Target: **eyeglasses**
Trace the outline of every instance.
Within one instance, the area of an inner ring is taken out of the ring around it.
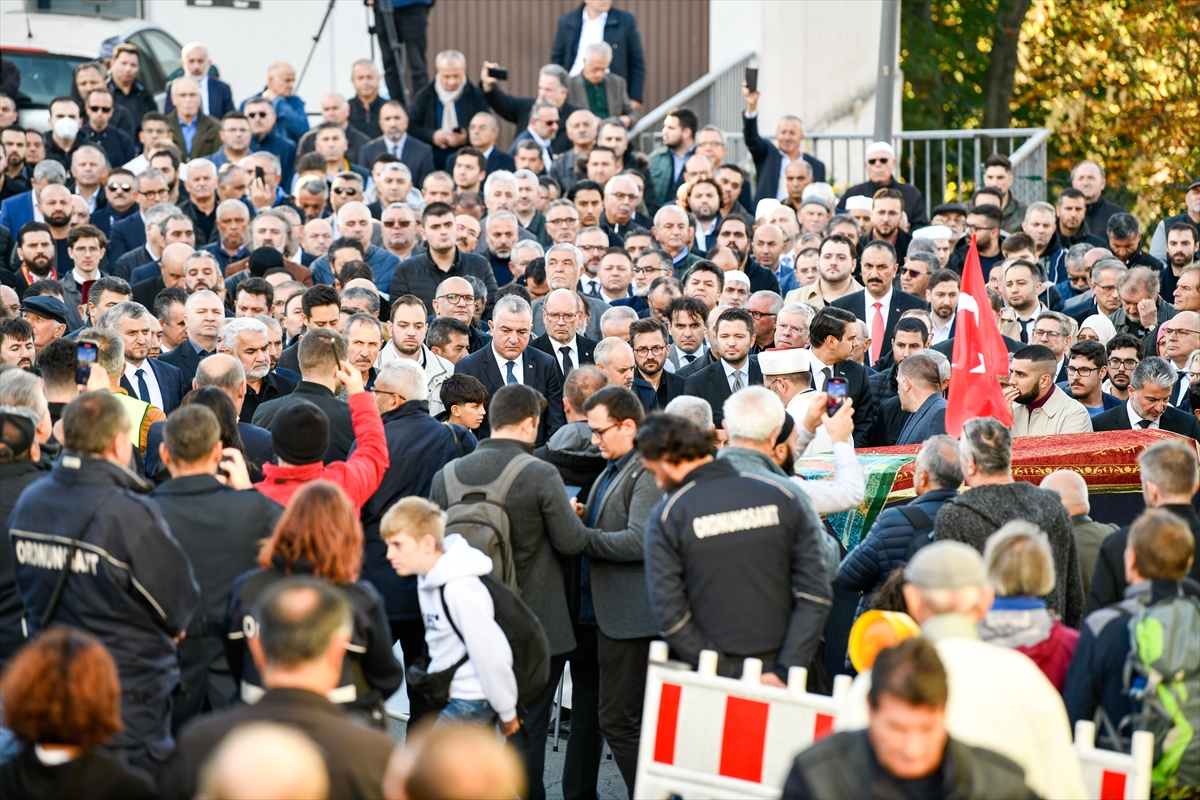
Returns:
[[[111,106],[95,106],[89,105],[88,108],[91,112],[96,113],[110,113],[115,109]]]
[[[667,272],[667,268],[657,267],[632,267],[632,275],[643,275],[648,273],[663,272]]]
[[[394,392],[379,389],[373,388],[369,390],[373,395],[390,395],[400,397],[402,401],[404,398],[400,393]]]
[[[159,197],[167,197],[170,193],[169,189],[163,188],[165,189],[151,190],[144,190],[140,193],[150,198]]]
[[[1066,369],[1068,376],[1076,375],[1083,378],[1089,378],[1100,368],[1096,367],[1085,367],[1079,368],[1068,366]]]
[[[619,200],[632,200],[637,198],[639,196],[636,194],[613,191],[608,196],[616,198]]]
[[[1166,337],[1171,337],[1182,338],[1185,334],[1200,335],[1200,331],[1181,328],[1172,328],[1168,327],[1163,330]]]
[[[133,190],[132,183],[111,183],[107,185],[107,190],[111,192],[115,192],[119,191],[124,192],[128,192]]]
[[[593,437],[597,438],[601,438],[608,432],[614,428],[619,427],[621,423],[619,422],[600,430],[588,427]]]
[[[917,277],[930,274],[928,272],[915,270],[910,268],[901,268],[900,273],[905,276],[911,278],[917,278]]]
[[[666,351],[666,346],[651,346],[649,347],[642,347],[634,348],[635,355],[643,358],[648,355],[652,354],[656,356],[660,355]]]
[[[414,224],[413,221],[407,220],[385,220],[380,224],[386,228],[400,227],[401,228],[407,228]]]
[[[1108,362],[1110,368],[1114,370],[1125,370],[1132,371],[1137,365],[1139,363],[1137,359],[1124,359],[1110,358]]]
[[[269,112],[262,111],[264,112],[250,112],[246,113],[246,117],[250,119],[264,119],[269,116]]]
[[[474,295],[470,295],[451,293],[436,297],[435,299],[443,299],[453,305],[466,304],[474,303],[475,299]]]
[[[551,321],[560,322],[568,322],[578,317],[578,312],[574,313],[554,313],[544,312],[545,318]]]
[[[340,195],[344,194],[350,196],[357,195],[359,190],[354,187],[336,187],[331,190],[334,194]]]
[[[568,217],[570,218],[547,219],[545,224],[557,226],[567,224],[574,224],[579,222],[579,217]]]
[[[577,245],[580,250],[587,252],[602,251],[607,249],[607,245]]]
[[[890,163],[890,159],[886,158],[877,158],[873,159],[867,159],[867,163],[871,165],[887,164]]]
[[[769,317],[773,317],[777,316],[776,314],[767,312],[755,311],[751,310],[749,312],[752,317],[756,322]]]
[[[1042,329],[1034,329],[1032,332],[1033,336],[1039,338],[1055,339],[1065,336],[1061,332]]]
[[[998,226],[978,226],[967,223],[965,226],[965,230],[969,232],[976,232],[985,231],[998,230]]]

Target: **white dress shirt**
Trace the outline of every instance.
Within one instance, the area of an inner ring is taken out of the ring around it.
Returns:
[[[1141,430],[1143,429],[1139,423],[1146,418],[1140,415],[1134,408],[1132,398],[1126,402],[1126,407],[1131,429],[1136,430]],[[1159,419],[1153,420],[1146,429],[1159,430],[1161,417]]]
[[[598,277],[593,277],[584,272],[581,276],[580,281],[581,291],[590,296],[599,296],[602,290]]]
[[[201,104],[202,112],[206,115],[210,115],[209,94],[208,90],[209,82],[209,77],[207,73],[202,77],[196,80],[199,87],[199,93],[201,100]]]
[[[789,157],[780,150],[781,161],[780,165],[776,198],[781,202],[788,199],[788,195],[786,183],[786,170],[794,160]],[[800,154],[799,158],[804,157]]]
[[[564,344],[551,337],[547,337],[553,351],[552,355],[561,370],[562,366],[562,348],[567,347],[572,370],[580,367],[578,343],[578,333],[568,343]]]
[[[733,377],[735,373],[739,375],[742,383],[742,389],[750,385],[749,378],[749,361],[748,357],[741,367],[736,369],[728,362],[721,360],[721,363],[725,372],[731,391],[735,390]]]
[[[162,393],[155,374],[148,361],[144,360],[139,368],[126,360],[124,374],[132,389],[131,395],[137,399],[142,399],[139,393],[139,385],[137,371],[141,370],[149,392],[151,405],[163,410],[163,400]]]
[[[702,357],[705,351],[704,343],[694,353],[688,354],[681,350],[676,344],[672,344],[668,356],[664,362],[664,369],[672,373],[687,366],[698,358]]]
[[[607,12],[602,13],[599,17],[593,20],[589,15],[586,6],[582,11],[582,26],[575,60],[569,72],[569,77],[573,77],[581,73],[584,65],[586,47],[603,41],[603,35],[607,17]]]
[[[877,300],[871,295],[869,291],[864,293],[865,311],[865,319],[867,334],[869,337],[873,329],[874,315],[878,312],[882,317],[882,326],[885,332],[888,324],[888,316],[892,299],[894,293],[894,289],[890,289],[884,297]],[[875,307],[876,302],[880,304],[878,311]],[[881,349],[881,355],[886,351]]]
[[[948,322],[943,327],[938,327],[936,321],[937,318],[931,315],[933,322],[932,337],[932,344],[938,344],[945,341],[950,338],[950,332],[954,324],[955,318],[952,316]]]
[[[811,349],[809,350],[810,366],[810,370],[813,380],[813,385],[816,390],[824,392],[827,378],[823,371],[833,365],[823,364]]]
[[[517,383],[524,385],[524,378],[523,355],[519,356],[515,359],[508,359],[502,355],[492,347],[493,355],[498,365],[502,382],[507,385],[508,383],[508,362],[513,360],[513,372]]]

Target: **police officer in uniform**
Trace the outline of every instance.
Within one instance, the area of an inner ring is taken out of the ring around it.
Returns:
[[[636,445],[646,467],[669,495],[657,505],[646,523],[645,562],[651,605],[665,639],[679,658],[696,665],[701,649],[719,653],[718,675],[739,677],[744,657],[756,657],[763,661],[762,683],[784,687],[790,666],[808,667],[817,649],[832,603],[832,593],[813,519],[794,493],[779,483],[738,470],[730,463],[713,459],[711,438],[690,422],[670,414],[650,416],[638,431]]]

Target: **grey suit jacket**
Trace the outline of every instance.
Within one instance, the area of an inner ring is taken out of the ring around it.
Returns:
[[[626,80],[620,76],[609,72],[606,76],[604,82],[609,117],[627,116],[635,123],[639,115],[633,106],[628,91],[628,86]],[[584,76],[580,74],[568,80],[568,102],[585,109],[590,109]]]
[[[940,394],[936,393],[927,398],[922,405],[914,414],[910,416],[899,436],[896,445],[902,445],[921,444],[931,436],[945,434],[945,413],[947,405],[946,401]]]
[[[646,521],[654,507],[663,497],[663,492],[657,487],[653,474],[643,468],[641,459],[634,455],[619,471],[601,500],[595,522],[597,529],[606,532],[592,540],[583,552],[592,557],[590,572],[592,598],[599,627],[606,636],[616,639],[656,636],[660,631],[650,607],[644,565],[644,538]],[[599,479],[589,492],[584,519],[589,519],[595,505]]]
[[[611,308],[609,304],[596,298],[584,295],[588,303],[591,317],[583,335],[598,342],[604,338],[600,326],[600,317]],[[532,303],[533,321],[533,332],[535,336],[543,336],[546,332],[542,309],[544,298],[539,298]]]

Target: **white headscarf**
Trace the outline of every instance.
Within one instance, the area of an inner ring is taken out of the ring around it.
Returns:
[[[1093,330],[1098,336],[1101,344],[1107,347],[1110,340],[1116,336],[1116,330],[1114,325],[1106,316],[1099,314],[1095,314],[1086,318],[1080,325],[1080,329],[1089,328]]]

